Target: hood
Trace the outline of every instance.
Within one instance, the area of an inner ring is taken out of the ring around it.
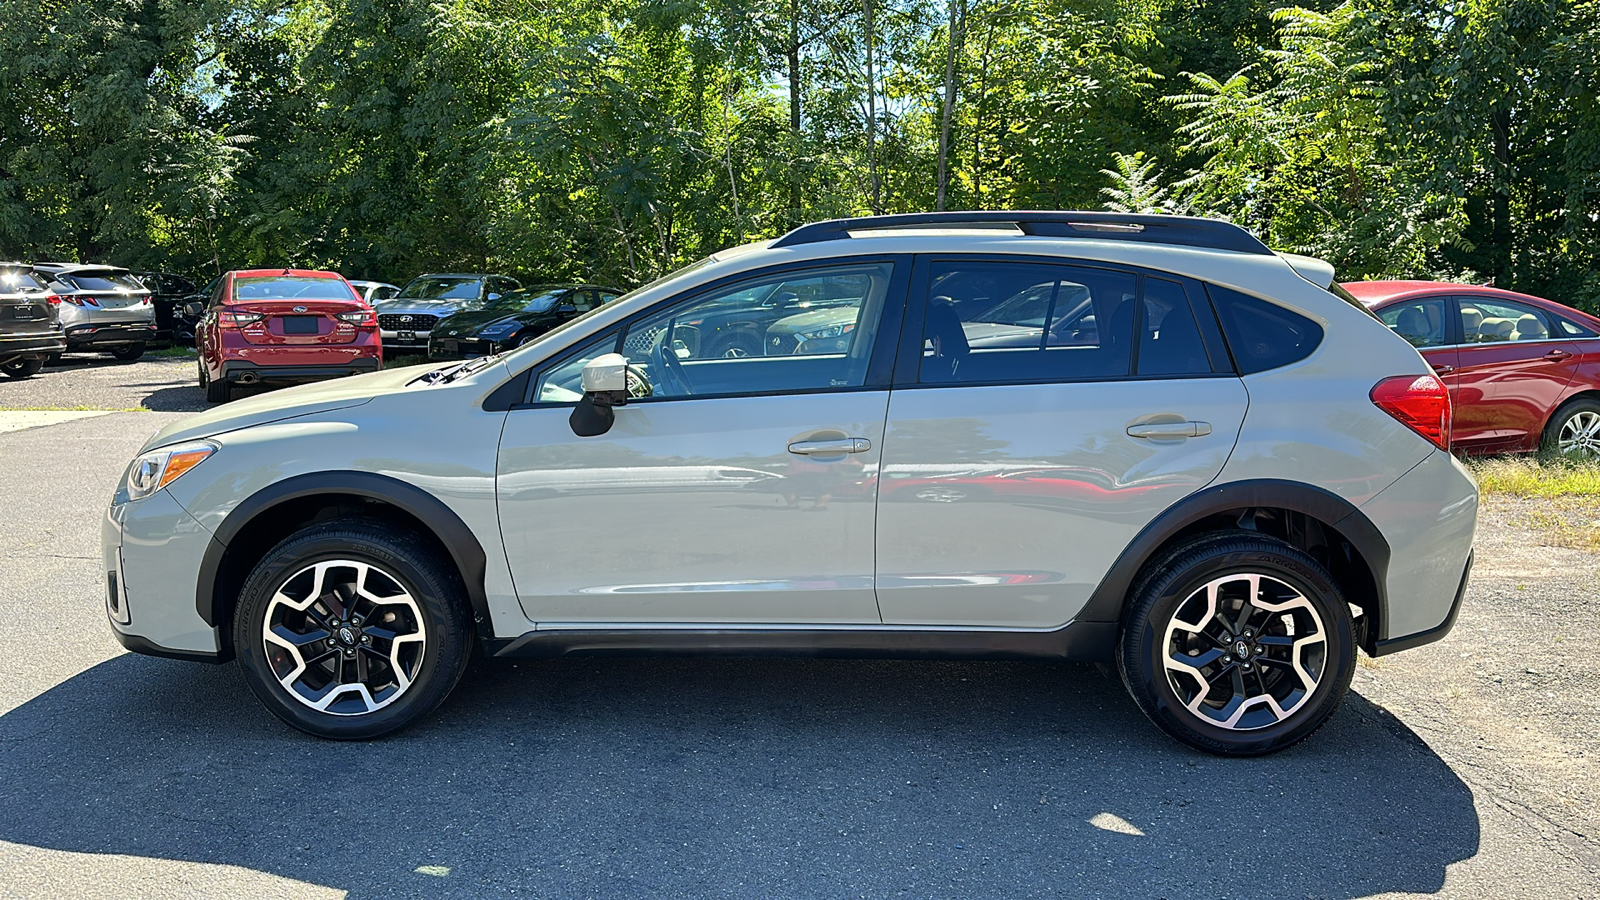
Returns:
[[[374,303],[374,308],[380,313],[387,314],[412,312],[417,313],[426,313],[438,316],[448,316],[470,304],[478,303],[476,300],[454,299],[439,299],[435,300],[404,298],[394,298]]]
[[[508,312],[504,309],[494,310],[467,311],[454,314],[436,324],[432,333],[436,335],[455,336],[453,335],[469,336],[474,335],[487,326],[504,321],[515,321],[526,322],[533,314],[523,314]]]
[[[361,405],[380,395],[397,391],[427,372],[430,367],[416,366],[390,369],[363,375],[340,378],[283,389],[225,404],[167,425],[150,438],[140,452],[174,443],[204,438],[287,419]]]
[[[859,312],[859,305],[847,305],[817,309],[783,318],[769,327],[769,333],[799,333],[830,325],[855,322]]]

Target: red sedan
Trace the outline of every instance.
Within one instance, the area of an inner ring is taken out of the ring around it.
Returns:
[[[375,371],[381,367],[381,348],[375,312],[339,273],[313,270],[277,269],[232,271],[218,279],[196,334],[200,383],[210,403],[230,400],[233,384],[294,383]]]
[[[1529,452],[1547,444],[1565,454],[1600,457],[1600,318],[1542,298],[1483,286],[1417,281],[1346,282],[1343,287],[1363,302],[1391,328],[1416,346],[1451,391],[1454,410],[1452,449],[1472,453]]]

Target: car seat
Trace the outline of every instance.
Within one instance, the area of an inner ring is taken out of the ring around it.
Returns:
[[[1525,314],[1517,320],[1515,332],[1511,339],[1519,341],[1543,340],[1549,337],[1548,330],[1541,320],[1533,314]]]
[[[1485,318],[1481,310],[1468,306],[1463,306],[1460,311],[1462,326],[1463,337],[1466,342],[1477,342],[1480,338],[1480,328]]]
[[[934,343],[933,356],[923,356],[920,375],[923,381],[953,381],[961,362],[970,354],[970,347],[960,318],[949,297],[932,297],[927,309],[927,320],[924,331],[926,338]]]
[[[1397,319],[1395,331],[1415,346],[1432,342],[1433,330],[1426,313],[1422,308],[1413,306],[1402,310]]]
[[[1479,329],[1481,340],[1485,342],[1509,341],[1515,329],[1515,323],[1509,318],[1494,317],[1484,319]]]

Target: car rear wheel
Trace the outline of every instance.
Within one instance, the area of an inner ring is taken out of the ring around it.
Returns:
[[[1584,398],[1571,401],[1560,408],[1547,424],[1543,438],[1543,446],[1562,455],[1586,459],[1600,458],[1600,402]]]
[[[256,566],[244,585],[234,620],[234,647],[253,691],[268,709],[291,726],[320,737],[341,740],[374,738],[408,726],[435,709],[459,681],[470,656],[471,623],[460,578],[438,549],[419,535],[384,522],[360,519],[329,522],[302,530],[275,546]]]
[[[1274,752],[1306,738],[1329,719],[1346,694],[1354,670],[1356,645],[1348,606],[1331,575],[1309,555],[1279,539],[1254,533],[1234,532],[1200,537],[1177,547],[1149,567],[1136,585],[1117,655],[1124,683],[1143,713],[1171,736],[1195,748],[1219,755],[1248,756]]]
[[[143,342],[137,342],[113,348],[110,352],[115,359],[125,362],[130,362],[139,359],[145,352],[147,345]]]
[[[217,382],[212,381],[203,359],[199,359],[197,363],[199,384],[204,393],[207,402],[215,404],[228,402],[231,398],[231,383],[225,380]]]
[[[24,379],[35,375],[43,368],[44,362],[43,357],[27,357],[12,360],[0,365],[0,372],[12,379]]]

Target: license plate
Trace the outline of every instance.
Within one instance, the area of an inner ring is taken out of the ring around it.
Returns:
[[[397,340],[405,342],[411,342],[416,340],[415,333],[412,331],[399,331],[397,334]]]
[[[287,316],[282,318],[284,335],[313,335],[318,334],[320,316]]]
[[[448,354],[456,354],[459,350],[459,342],[456,340],[441,340],[439,343],[442,352]]]
[[[43,318],[42,309],[31,305],[20,305],[11,307],[11,318],[18,320],[31,320],[35,318]]]

